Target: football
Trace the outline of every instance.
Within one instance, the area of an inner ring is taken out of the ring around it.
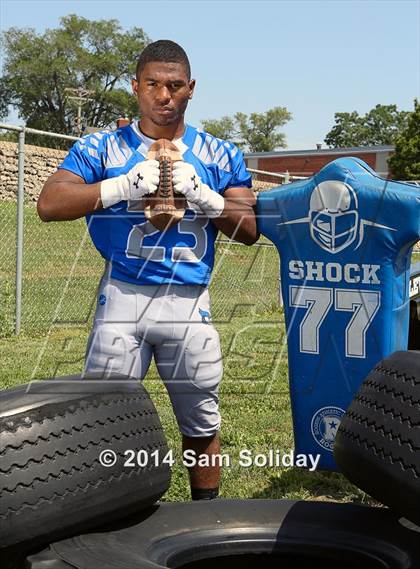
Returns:
[[[182,160],[182,156],[176,145],[170,141],[165,139],[159,139],[151,145],[146,158],[159,161],[160,176],[158,188],[156,192],[144,198],[144,212],[147,219],[159,230],[163,231],[177,224],[182,218],[185,212],[186,206],[186,200],[184,196],[180,194],[176,194],[173,189],[172,174],[172,167],[174,162],[178,160]]]

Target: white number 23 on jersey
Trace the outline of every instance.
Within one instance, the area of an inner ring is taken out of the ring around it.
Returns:
[[[183,235],[193,235],[195,243],[192,247],[182,246],[176,246],[172,247],[171,261],[176,262],[188,262],[192,263],[201,261],[206,254],[208,241],[207,234],[205,230],[209,222],[208,218],[199,217],[195,214],[193,218],[183,218],[176,226],[177,232]],[[128,258],[140,258],[149,261],[159,262],[164,261],[167,255],[166,247],[159,245],[159,241],[153,246],[144,245],[144,238],[161,232],[148,221],[133,227],[128,237],[127,243],[126,254]]]

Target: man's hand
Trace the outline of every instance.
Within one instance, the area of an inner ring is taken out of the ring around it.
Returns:
[[[156,192],[159,182],[159,162],[156,160],[146,160],[134,166],[128,173],[102,181],[100,187],[101,199],[104,209],[124,200],[138,200],[147,194],[152,194]]]
[[[218,193],[202,182],[196,171],[192,165],[183,161],[176,161],[173,166],[173,183],[174,191],[184,195],[189,202],[197,205],[208,218],[216,218],[221,216],[224,210],[225,204],[224,198]]]

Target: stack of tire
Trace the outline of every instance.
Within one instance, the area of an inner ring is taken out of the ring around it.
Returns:
[[[166,444],[157,413],[144,389],[137,382],[117,380],[84,383],[74,378],[64,378],[61,382],[41,381],[34,393],[25,386],[3,392],[0,413],[2,439],[1,466],[0,546],[3,552],[2,567],[34,569],[153,569],[166,568],[187,569],[228,568],[232,569],[294,567],[301,569],[377,569],[420,569],[420,382],[420,352],[396,352],[379,363],[366,379],[341,423],[335,447],[335,457],[344,474],[361,488],[388,506],[375,508],[361,505],[283,500],[215,500],[208,502],[156,503],[169,486],[170,474],[165,465],[150,464],[147,468],[125,469],[123,459],[126,448],[166,451]],[[113,449],[117,458],[115,465],[107,467],[100,464],[98,457],[105,449]]]
[[[97,379],[92,375],[88,380],[73,376],[54,380],[35,382],[2,392],[0,402],[0,429],[1,437],[0,460],[0,552],[3,551],[2,568],[7,564],[16,567],[22,551],[29,550],[142,510],[150,506],[166,492],[170,483],[170,471],[167,465],[150,462],[142,468],[125,468],[127,449],[145,450],[149,455],[154,451],[165,453],[168,449],[157,412],[145,389],[137,381],[115,376],[110,380]]]

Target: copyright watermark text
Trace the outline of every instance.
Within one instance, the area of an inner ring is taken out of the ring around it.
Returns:
[[[222,453],[210,455],[204,454],[197,454],[194,450],[190,449],[184,451],[181,457],[181,462],[184,466],[189,468],[197,466],[203,467],[216,466],[227,468],[238,466],[244,468],[256,467],[261,468],[267,467],[276,468],[298,467],[307,469],[312,472],[316,470],[321,456],[320,454],[296,454],[293,449],[287,452],[271,449],[264,453],[243,448],[236,457],[226,453]],[[133,468],[137,467],[144,468],[150,466],[158,467],[165,464],[171,467],[175,465],[177,461],[172,450],[165,452],[158,450],[152,452],[142,449],[137,451],[130,449],[125,450],[121,458],[111,448],[101,451],[99,458],[100,464],[105,467],[114,467],[121,459],[124,468]]]

